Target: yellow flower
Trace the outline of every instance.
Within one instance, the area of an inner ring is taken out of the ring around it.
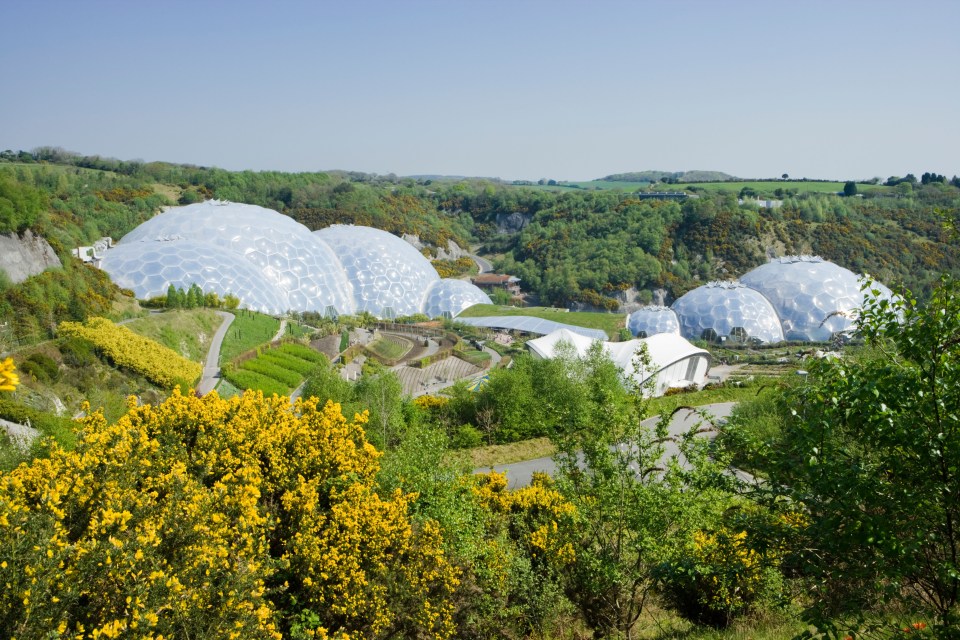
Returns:
[[[14,391],[19,383],[19,377],[15,372],[15,366],[12,358],[9,357],[0,362],[0,391]]]

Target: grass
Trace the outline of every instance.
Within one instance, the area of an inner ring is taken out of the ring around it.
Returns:
[[[614,313],[574,312],[546,307],[528,307],[524,308],[486,304],[478,304],[470,307],[463,311],[458,317],[509,316],[521,316],[536,317],[581,327],[604,330],[611,337],[616,335],[619,330],[625,326],[625,314]]]
[[[459,357],[476,366],[481,366],[492,358],[491,354],[478,350],[466,350],[459,353]]]
[[[403,340],[407,344],[402,344],[399,338],[393,338],[381,337],[365,347],[378,357],[388,361],[398,360],[411,350],[413,345],[409,341]]]
[[[246,310],[234,310],[235,318],[227,332],[222,345],[220,354],[222,363],[229,362],[241,354],[263,344],[270,342],[279,328],[280,321],[270,316]]]
[[[552,456],[557,450],[547,437],[543,437],[508,444],[483,446],[470,449],[452,451],[448,454],[455,462],[467,465],[472,469],[512,463],[539,458]]]
[[[801,193],[827,193],[834,194],[843,191],[845,182],[781,181],[740,181],[732,182],[693,183],[689,185],[682,183],[673,186],[678,190],[684,190],[688,185],[706,191],[715,192],[724,191],[737,193],[745,187],[750,188],[761,194],[773,196],[776,189],[780,188],[786,191],[791,190]],[[857,184],[858,193],[866,192],[885,191],[892,189],[881,185]]]
[[[211,339],[223,320],[214,310],[206,309],[167,311],[159,314],[152,314],[132,321],[124,325],[136,333],[154,340],[195,362],[202,362],[206,356]]]

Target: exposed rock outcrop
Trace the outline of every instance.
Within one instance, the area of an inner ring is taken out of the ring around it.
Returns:
[[[12,283],[16,284],[51,267],[62,267],[61,261],[47,241],[28,230],[21,236],[14,234],[0,234],[0,271],[3,271]]]
[[[498,213],[496,217],[496,222],[499,234],[510,234],[519,232],[528,224],[533,217],[529,215],[516,212],[510,213]]]

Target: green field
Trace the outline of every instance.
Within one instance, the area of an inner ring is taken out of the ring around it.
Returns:
[[[545,307],[534,307],[522,308],[489,304],[478,304],[470,307],[461,313],[458,317],[511,316],[523,316],[536,317],[587,328],[602,329],[611,337],[616,335],[619,329],[625,327],[625,315],[616,313],[572,312]]]
[[[783,181],[737,181],[733,182],[718,182],[659,184],[655,189],[666,191],[686,191],[688,186],[711,192],[727,191],[737,193],[746,186],[760,194],[773,197],[776,189],[790,190],[800,193],[820,193],[835,194],[843,191],[845,182]],[[633,192],[647,189],[651,183],[643,182],[629,182],[595,180],[591,181],[567,182],[555,185],[528,185],[532,188],[551,191],[610,190]],[[893,188],[881,185],[857,184],[858,193],[888,191]]]
[[[737,193],[746,186],[761,194],[772,196],[774,191],[779,188],[785,191],[793,190],[799,193],[826,193],[835,194],[843,191],[845,182],[761,181],[743,181],[741,182],[719,182],[670,185],[664,185],[664,187],[673,187],[679,190],[692,186],[702,190],[714,192],[725,191]],[[863,184],[857,184],[858,193],[888,191],[892,188],[881,185]]]
[[[202,362],[206,356],[210,341],[222,321],[215,311],[208,309],[195,309],[191,310],[175,310],[152,314],[126,323],[127,328],[142,336],[152,339],[195,362]]]
[[[279,329],[280,321],[270,316],[245,310],[238,310],[231,312],[236,316],[229,328],[221,346],[221,363],[226,363],[241,354],[260,345],[270,342]]]
[[[409,341],[394,337],[382,337],[377,340],[367,345],[367,349],[383,360],[392,361],[397,360],[401,358],[410,351],[413,345]]]

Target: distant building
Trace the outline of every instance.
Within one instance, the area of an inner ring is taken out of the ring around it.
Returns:
[[[642,191],[635,193],[639,199],[678,200],[684,200],[692,196],[682,191],[657,191],[645,192]]]
[[[84,262],[89,263],[99,267],[101,259],[106,250],[113,247],[113,242],[111,237],[104,237],[95,242],[93,246],[81,246],[74,249],[72,253],[74,257],[76,257]]]
[[[497,289],[501,289],[505,290],[513,295],[520,295],[519,277],[503,274],[485,273],[479,275],[472,279],[472,283],[479,288],[484,290],[491,291]]]

